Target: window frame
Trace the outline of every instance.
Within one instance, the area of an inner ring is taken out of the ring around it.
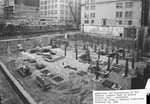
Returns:
[[[116,14],[116,18],[123,18],[123,12],[121,11],[117,11]]]
[[[116,3],[116,7],[117,9],[122,8],[123,8],[123,3]]]
[[[132,8],[133,6],[133,2],[126,2],[125,4],[125,8]]]

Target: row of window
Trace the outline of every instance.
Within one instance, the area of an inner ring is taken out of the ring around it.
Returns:
[[[95,0],[85,0],[85,4],[94,3],[95,3]],[[90,3],[90,1],[91,1],[91,2]]]
[[[59,2],[59,0],[50,0],[46,1],[41,1],[40,3],[41,5],[45,4],[45,6],[48,2],[49,3]],[[60,0],[60,2],[65,2],[64,0]],[[66,4],[67,2],[68,4],[68,0],[66,0]]]
[[[39,8],[43,9],[45,9],[50,8],[48,9],[53,8],[57,8],[59,6],[56,4],[54,5],[42,6]],[[61,9],[62,8],[66,7],[66,9],[68,9],[68,5],[64,6],[63,4],[60,4]],[[76,6],[76,8],[77,8],[77,7]]]
[[[132,20],[125,20],[124,23],[124,25],[132,25]],[[123,25],[123,21],[121,20],[116,20],[116,23],[119,25]]]
[[[88,11],[89,10],[89,6],[85,6],[85,11]],[[95,10],[95,5],[92,5],[91,8],[91,10]]]
[[[40,4],[42,5],[46,4],[45,5],[48,3],[54,3],[58,2],[67,3],[73,3],[73,0],[49,0],[45,1],[41,1]],[[75,5],[77,5],[77,0],[75,1]],[[79,4],[81,3],[81,0],[78,0]]]
[[[126,2],[125,7],[126,8],[132,8],[133,6],[133,2]],[[123,3],[117,3],[116,6],[116,8],[123,8]],[[85,11],[88,11],[90,7],[89,6],[85,6]],[[91,10],[95,10],[95,5],[92,5],[91,8]]]
[[[132,11],[126,11],[125,14],[125,18],[132,18]],[[123,16],[123,12],[116,12],[116,18],[122,18]]]
[[[133,6],[133,2],[126,2],[125,4],[125,8],[132,8]],[[123,8],[123,3],[117,3],[116,6],[116,8]]]
[[[53,14],[51,15],[55,14],[58,14],[58,10],[50,10],[52,11],[48,10],[50,11],[41,11],[40,14],[42,15],[47,14],[48,15]],[[60,14],[65,15],[63,14],[68,15],[70,15],[68,14],[72,15],[71,11],[68,11],[60,10]],[[75,15],[80,15],[76,12],[74,12]],[[94,13],[93,16],[95,17]]]
[[[57,20],[57,19],[62,20],[60,21],[64,20],[67,21],[68,20],[72,20],[72,17],[68,18],[69,17],[60,17],[61,18],[59,19],[59,17],[49,17],[50,18],[53,20]]]
[[[91,13],[90,16],[90,18],[95,18],[95,13]],[[88,19],[89,19],[89,15],[85,13],[85,18]]]
[[[85,24],[89,24],[89,20],[85,20],[84,22]],[[91,24],[95,23],[94,22],[94,20],[91,20]]]
[[[132,20],[125,20],[124,23],[124,25],[132,25]],[[123,25],[123,21],[121,20],[116,20],[116,23],[119,25]],[[86,24],[90,24],[89,23],[90,20],[84,20],[85,25]],[[91,24],[95,23],[94,22],[94,20],[91,20]],[[105,20],[105,24],[106,26],[106,22]]]

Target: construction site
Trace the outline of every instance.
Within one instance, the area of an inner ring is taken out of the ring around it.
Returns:
[[[80,32],[75,32],[73,33],[60,34],[50,35],[44,35],[37,37],[17,39],[5,40],[1,40],[0,47],[0,61],[1,59],[0,66],[1,71],[8,81],[12,87],[12,92],[18,95],[20,99],[12,104],[21,104],[22,102],[25,104],[93,104],[93,98],[92,91],[111,90],[117,90],[140,89],[144,89],[147,80],[150,76],[149,71],[148,56],[141,55],[142,53],[135,44],[134,37],[133,39],[122,37],[124,38],[116,37],[103,37],[95,35],[83,34]],[[10,93],[4,85],[0,90],[6,89],[6,92],[0,93],[2,102],[2,104],[10,104],[9,100],[4,99],[8,99],[7,94]]]

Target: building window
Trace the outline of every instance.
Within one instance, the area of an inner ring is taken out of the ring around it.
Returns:
[[[68,9],[68,5],[66,5],[66,9]]]
[[[55,6],[51,5],[51,9],[52,8]]]
[[[123,3],[117,3],[116,6],[116,8],[123,8]]]
[[[125,25],[132,25],[132,20],[125,20]]]
[[[116,18],[122,18],[122,12],[116,12]]]
[[[55,4],[55,8],[57,8],[57,4]]]
[[[54,1],[57,2],[57,0]]]
[[[102,24],[105,25],[106,25],[106,20],[108,19],[103,18],[102,20]]]
[[[68,15],[68,11],[66,9],[66,15]]]
[[[60,13],[63,14],[64,14],[64,10],[60,10]]]
[[[64,0],[60,0],[60,2],[64,2]]]
[[[47,3],[47,1],[45,1],[45,6]]]
[[[122,20],[117,21],[119,22],[119,25],[122,25]]]
[[[130,19],[128,22],[128,25],[132,25],[132,21]]]
[[[47,15],[47,11],[45,11],[45,15]]]
[[[41,11],[40,14],[43,15],[43,11]]]
[[[125,14],[125,18],[132,18],[132,11],[126,11]]]
[[[41,1],[41,5],[45,4],[43,2],[45,1]]]
[[[47,8],[47,6],[45,6],[45,11]]]
[[[91,13],[91,18],[95,18],[95,13]]]
[[[95,5],[93,5],[92,7],[91,5],[91,10],[95,10]]]
[[[68,3],[68,0],[66,0],[66,3]]]
[[[43,8],[43,6],[41,6],[41,11]]]
[[[64,17],[60,17],[61,20],[64,20]]]
[[[128,8],[132,8],[133,6],[133,2],[126,2],[125,7]]]
[[[59,7],[64,8],[64,5],[62,4],[59,5],[61,6]]]
[[[85,18],[88,19],[89,19],[89,15],[85,13]]]
[[[132,18],[132,11],[129,11],[129,18]]]
[[[68,17],[64,18],[67,20],[68,20]]]
[[[91,0],[91,3],[95,3],[95,0]]]
[[[55,10],[55,14],[57,14],[57,10]]]
[[[53,14],[53,10],[52,9],[51,14]]]
[[[85,6],[85,11],[89,10],[89,6]]]
[[[91,20],[91,24],[95,23],[94,22],[94,20]]]
[[[89,20],[85,20],[85,24],[88,24],[89,22]]]
[[[85,19],[87,15],[86,14],[85,12]]]
[[[48,14],[50,14],[50,11],[48,11]]]
[[[89,0],[85,0],[85,4],[89,4]]]

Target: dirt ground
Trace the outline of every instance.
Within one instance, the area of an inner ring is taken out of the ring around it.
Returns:
[[[102,80],[103,81],[98,82],[92,81],[95,76],[94,74],[88,72],[87,70],[90,65],[91,64],[83,63],[75,59],[75,47],[74,49],[75,42],[70,42],[70,46],[67,51],[67,55],[65,58],[58,60],[54,62],[48,62],[43,59],[42,56],[34,54],[30,54],[29,52],[19,53],[18,58],[17,55],[10,56],[6,55],[1,57],[1,59],[10,71],[23,87],[33,98],[38,104],[91,104],[93,103],[92,96],[92,91],[95,90],[113,90],[101,84],[103,83],[100,82],[107,80],[109,80],[116,83],[121,86],[123,90],[130,89],[131,89],[131,80],[132,76],[134,76],[135,72],[133,69],[129,69],[129,77],[121,77],[124,72],[124,68],[118,73],[112,71],[107,78],[102,78]],[[38,63],[46,65],[46,68],[42,69],[43,70],[47,69],[48,70],[52,73],[60,76],[64,79],[64,83],[62,83],[58,85],[56,85],[51,89],[47,91],[42,91],[40,87],[37,86],[36,81],[36,74],[41,72],[40,71],[36,69],[35,64],[28,63],[31,67],[32,65],[31,69],[32,75],[23,78],[17,71],[17,66],[22,63],[24,63],[23,60],[30,58],[34,58],[37,62]],[[60,48],[53,49],[58,52],[57,53],[56,58],[62,56],[64,56],[64,46],[60,46],[62,47]],[[92,47],[89,47],[91,54],[91,58],[92,60],[96,60],[98,56]],[[78,56],[79,56],[86,52],[83,48],[82,44],[79,44],[78,49]],[[65,68],[62,64],[63,63],[66,65],[77,68],[77,71],[73,70],[69,68]],[[135,66],[145,67],[145,63],[139,62],[141,63],[136,63]],[[100,56],[100,59],[107,62],[108,57],[104,56]],[[123,60],[119,60],[119,63],[125,66],[125,61]],[[77,74],[81,71],[83,71],[87,74],[83,75],[81,75]],[[106,70],[107,68],[107,64],[106,66],[101,70]],[[131,62],[129,62],[129,67],[131,66]],[[115,63],[115,60],[112,62]]]

